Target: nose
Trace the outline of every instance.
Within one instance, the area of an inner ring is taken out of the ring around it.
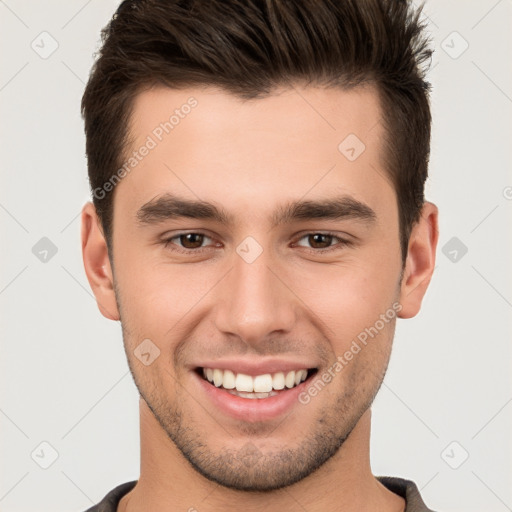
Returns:
[[[222,281],[222,287],[218,289],[215,320],[216,327],[224,334],[238,337],[247,344],[256,348],[268,341],[268,337],[277,333],[281,335],[290,333],[296,320],[299,300],[290,288],[289,273],[285,271],[283,265],[273,259],[268,255],[269,251],[264,250],[256,260],[250,263],[246,261],[236,253],[233,256],[233,267]]]

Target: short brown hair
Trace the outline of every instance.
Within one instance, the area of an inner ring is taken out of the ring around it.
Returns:
[[[95,207],[101,222],[110,251],[112,247],[113,191],[100,197],[94,192],[104,186],[121,166],[130,143],[129,123],[135,96],[144,89],[157,84],[177,88],[200,85],[214,85],[244,99],[264,97],[280,86],[298,83],[347,89],[364,84],[374,84],[379,94],[385,132],[385,167],[395,189],[398,203],[401,247],[404,262],[412,226],[419,218],[424,201],[424,186],[428,170],[431,118],[428,95],[430,90],[422,64],[430,59],[432,53],[420,18],[422,7],[415,9],[405,0],[124,0],[102,33],[102,46],[85,89],[81,105],[85,128],[89,178]]]

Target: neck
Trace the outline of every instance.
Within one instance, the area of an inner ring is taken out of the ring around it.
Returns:
[[[205,478],[192,467],[162,429],[142,398],[140,404],[141,450],[141,474],[136,486],[132,491],[123,497],[118,507],[118,512],[142,512],[146,510],[158,510],[162,512],[187,511],[213,512],[220,510],[237,510],[243,502],[244,512],[264,511],[269,512],[302,509],[312,512],[318,512],[327,510],[349,512],[361,511],[402,512],[406,509],[404,500],[384,487],[371,473],[369,457],[369,446],[371,419],[371,411],[367,410],[337,453],[322,466],[303,480],[285,488],[267,492],[244,492],[223,487]]]

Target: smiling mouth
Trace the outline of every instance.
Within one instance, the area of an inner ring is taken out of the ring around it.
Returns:
[[[195,371],[201,378],[213,386],[223,390],[230,394],[244,398],[255,399],[263,399],[278,395],[296,387],[302,383],[312,378],[313,375],[317,373],[318,368],[305,368],[284,372],[280,372],[270,373],[254,376],[222,369],[198,367]]]

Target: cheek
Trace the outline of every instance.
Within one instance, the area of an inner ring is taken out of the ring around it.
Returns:
[[[381,314],[385,314],[391,307],[398,297],[398,279],[399,273],[376,264],[358,263],[352,262],[348,265],[327,267],[325,272],[308,275],[304,273],[301,278],[302,286],[302,292],[297,292],[312,311],[321,318],[325,326],[331,329],[326,333],[330,338],[338,340],[344,344],[365,329],[374,325],[379,319]]]
[[[177,331],[180,327],[180,322],[188,313],[194,314],[196,308],[202,301],[218,280],[217,273],[213,274],[211,270],[186,265],[182,267],[150,261],[143,262],[134,260],[126,261],[119,278],[123,310],[129,323],[141,331],[144,336],[162,340],[169,338],[169,330]]]

